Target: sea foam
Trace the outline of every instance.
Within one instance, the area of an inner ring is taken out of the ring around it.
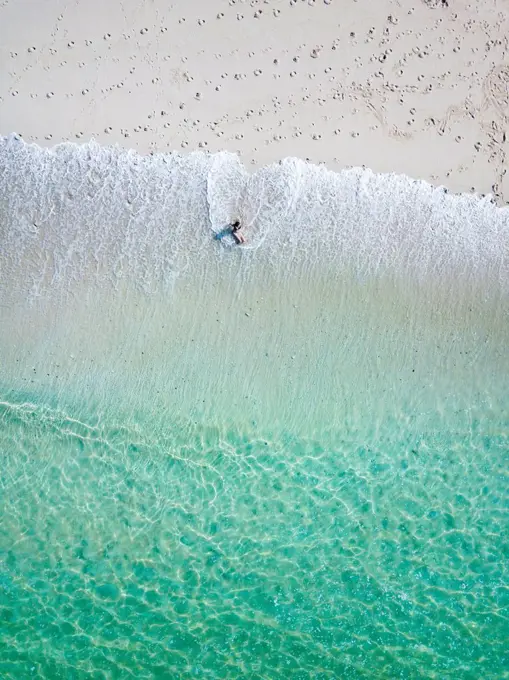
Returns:
[[[91,278],[116,284],[120,279],[130,278],[145,291],[171,285],[180,277],[197,279],[211,267],[238,270],[240,260],[245,275],[263,264],[277,277],[297,276],[300,268],[316,267],[333,272],[347,269],[362,278],[384,276],[416,282],[447,282],[462,286],[479,286],[503,295],[509,289],[509,208],[497,207],[490,196],[452,195],[444,189],[400,175],[381,175],[359,167],[336,173],[291,157],[248,174],[238,157],[229,153],[156,154],[149,156],[92,142],[81,146],[66,142],[49,150],[25,143],[14,135],[0,139],[1,284],[4,291],[16,281],[21,293],[30,296],[65,293],[73,283]],[[236,218],[242,221],[247,242],[242,248],[232,248],[232,239],[214,240],[213,236]]]

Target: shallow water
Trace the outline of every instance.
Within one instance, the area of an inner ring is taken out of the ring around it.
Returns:
[[[455,196],[404,177],[375,175],[358,169],[335,174],[293,159],[249,175],[231,154],[147,157],[93,145],[64,145],[48,152],[11,138],[0,142],[0,357],[0,452],[2,459],[0,502],[0,668],[2,677],[79,678],[240,678],[501,678],[507,666],[507,598],[508,328],[507,324],[509,211],[471,196]],[[212,236],[238,215],[246,225],[246,248],[218,242]]]

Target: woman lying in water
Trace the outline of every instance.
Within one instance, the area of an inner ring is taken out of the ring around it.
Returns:
[[[231,233],[237,244],[240,244],[245,243],[245,238],[241,232],[240,234],[241,226],[240,221],[238,220],[231,225]]]
[[[237,220],[215,235],[215,240],[221,240],[227,235],[232,235],[235,241],[238,245],[245,243],[245,238],[242,233],[240,233],[241,228],[241,224],[239,220]]]

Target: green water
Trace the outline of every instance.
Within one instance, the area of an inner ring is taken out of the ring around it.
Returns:
[[[9,328],[24,330],[4,337],[4,385],[0,390],[0,678],[169,678],[321,679],[326,678],[506,678],[509,631],[508,508],[507,331],[503,312],[476,298],[457,300],[380,285],[339,285],[306,285],[290,281],[241,288],[213,285],[206,294],[178,289],[172,299],[97,291],[90,305],[79,295],[71,306],[13,306]]]
[[[145,157],[92,144],[47,150],[3,139],[0,150],[0,680],[245,678],[251,680],[379,679],[496,680],[509,677],[508,479],[509,443],[507,281],[508,212],[473,196],[455,197],[410,179],[354,169],[337,175],[293,159],[248,175],[233,156],[200,154]],[[214,239],[215,230],[240,213],[249,243],[237,249]]]
[[[345,431],[326,442],[283,435],[271,437],[253,429],[245,432],[180,423],[118,422],[104,414],[84,419],[11,397],[10,404],[3,398],[0,413],[1,488],[0,505],[0,677],[5,678],[480,678],[507,678],[508,605],[507,458],[509,447],[507,421],[463,419],[463,430],[447,431],[438,419],[433,429],[414,431],[408,419],[388,422],[369,437]]]

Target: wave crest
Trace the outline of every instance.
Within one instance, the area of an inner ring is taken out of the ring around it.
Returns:
[[[68,289],[73,283],[90,277],[115,283],[127,276],[148,292],[163,284],[170,285],[180,276],[200,276],[211,262],[227,268],[239,257],[223,257],[224,253],[241,253],[245,270],[267,262],[275,275],[286,276],[302,267],[349,269],[361,277],[385,275],[419,281],[431,279],[476,285],[482,282],[505,292],[509,285],[509,208],[498,208],[489,197],[449,194],[446,190],[400,175],[381,175],[358,167],[336,173],[292,157],[249,174],[235,154],[225,153],[158,154],[148,156],[91,142],[82,146],[69,143],[46,150],[12,136],[0,138],[1,276],[3,286],[15,279],[28,295]],[[212,237],[236,217],[242,219],[247,239],[246,247],[229,249],[230,241],[217,242]]]

